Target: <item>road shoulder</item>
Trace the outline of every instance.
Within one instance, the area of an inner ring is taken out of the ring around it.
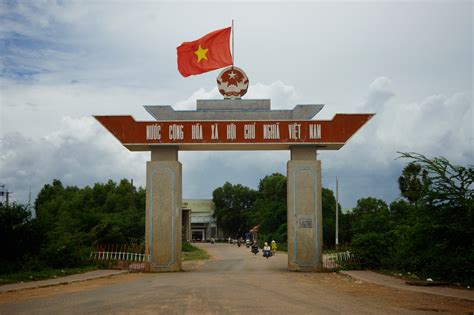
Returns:
[[[103,270],[96,270],[62,277],[51,279],[35,281],[27,282],[23,282],[4,285],[0,286],[0,293],[7,292],[44,287],[58,285],[90,280],[105,277],[112,276],[130,272],[127,270],[115,270],[105,269]]]
[[[474,291],[470,290],[457,289],[448,287],[422,287],[407,285],[404,280],[370,271],[366,270],[353,270],[349,271],[340,271],[340,273],[361,281],[403,290],[426,293],[431,294],[448,297],[452,297],[472,301],[474,301]]]

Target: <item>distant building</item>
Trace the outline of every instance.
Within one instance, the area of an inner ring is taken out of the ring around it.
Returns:
[[[213,216],[215,210],[215,206],[212,200],[208,199],[182,199],[183,221],[183,240],[192,241],[208,241],[212,238],[219,239],[223,239],[224,235],[217,225],[216,220]]]

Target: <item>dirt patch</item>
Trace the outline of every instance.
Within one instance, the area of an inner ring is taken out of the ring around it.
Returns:
[[[404,309],[416,311],[435,312],[465,313],[474,312],[474,302],[462,299],[441,296],[425,293],[402,290],[387,287],[357,280],[350,277],[336,273],[329,274],[315,274],[308,278],[315,277],[311,280],[318,282],[322,285],[339,294],[345,294],[357,298],[364,297],[365,301],[376,304],[381,303],[384,308]]]
[[[148,275],[144,273],[130,273],[126,274],[116,275],[102,278],[78,282],[74,282],[69,284],[63,284],[39,288],[25,289],[17,291],[7,292],[0,293],[0,304],[9,303],[30,299],[41,298],[64,294],[83,291],[116,284],[120,283],[124,283],[144,278]]]

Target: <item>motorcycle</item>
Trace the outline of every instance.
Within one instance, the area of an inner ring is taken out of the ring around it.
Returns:
[[[251,252],[255,254],[255,256],[258,252],[259,254],[259,250],[257,245],[253,246],[255,245],[252,245]]]
[[[267,258],[267,259],[272,256],[273,256],[273,254],[271,250],[263,250],[263,257]]]

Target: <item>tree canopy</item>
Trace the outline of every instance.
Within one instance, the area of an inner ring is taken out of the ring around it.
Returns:
[[[256,191],[239,184],[233,185],[227,182],[223,186],[214,190],[213,195],[213,201],[215,205],[215,211],[214,216],[216,219],[218,225],[225,233],[234,237],[241,231],[248,231],[250,227],[250,217],[256,197]]]
[[[39,268],[45,266],[58,268],[79,266],[84,263],[90,247],[99,244],[132,244],[142,243],[144,239],[145,221],[145,190],[141,188],[136,188],[127,180],[121,180],[118,184],[112,181],[102,184],[98,183],[91,187],[79,188],[75,186],[64,187],[60,181],[55,179],[51,184],[46,184],[39,193],[35,202],[36,216],[32,216],[30,209],[21,205],[0,205],[0,235],[8,249],[3,251],[1,258],[10,269]]]
[[[286,244],[287,240],[287,177],[279,173],[275,173],[266,176],[260,180],[257,191],[241,185],[233,185],[227,182],[221,187],[214,190],[213,195],[213,199],[216,208],[215,215],[218,226],[224,230],[228,235],[237,236],[241,236],[253,226],[260,225],[259,234],[261,240],[274,240],[280,243]],[[323,187],[322,192],[323,216],[323,234],[325,246],[333,247],[335,242],[335,200],[333,192]],[[342,213],[339,212],[342,218]]]
[[[474,216],[473,191],[474,171],[473,166],[455,166],[443,157],[429,158],[417,153],[400,153],[400,157],[411,160],[403,170],[399,182],[401,195],[405,198],[392,202],[388,208],[383,201],[369,198],[359,200],[353,214],[352,229],[353,233],[352,250],[360,257],[361,267],[393,269],[414,272],[423,277],[469,284],[474,283]]]

